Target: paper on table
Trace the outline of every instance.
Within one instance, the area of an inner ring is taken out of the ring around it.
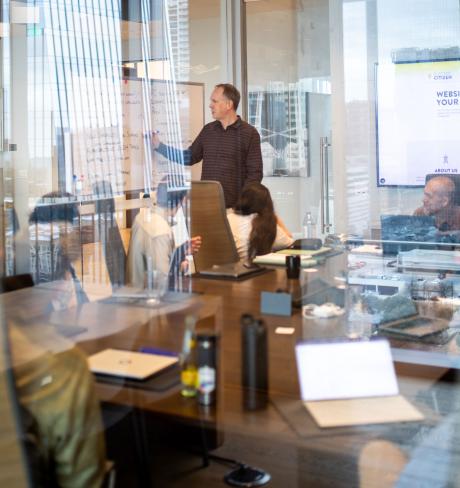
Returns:
[[[257,264],[276,265],[284,266],[286,259],[286,255],[277,253],[271,253],[264,255],[256,257],[253,262]],[[302,256],[301,257],[301,267],[304,268],[314,266],[318,263],[316,260],[312,259],[310,255]]]
[[[369,254],[381,256],[382,254],[382,249],[380,246],[374,245],[365,244],[354,248],[349,251],[353,254]]]
[[[286,335],[290,335],[294,333],[295,332],[295,328],[293,327],[282,327],[280,326],[275,329],[275,333],[277,334]]]
[[[319,426],[325,428],[334,427],[373,424],[424,420],[423,414],[401,395],[386,397],[364,398],[338,400],[326,400],[320,401],[304,402],[304,405]]]
[[[287,255],[291,255],[314,256],[319,255],[331,251],[331,248],[322,246],[320,249],[312,250],[314,249],[284,249],[276,252],[279,254]]]

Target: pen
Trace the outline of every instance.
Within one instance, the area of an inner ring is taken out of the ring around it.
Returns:
[[[178,357],[179,355],[180,354],[170,351],[146,346],[139,348],[139,352],[150,354],[155,354],[165,356],[174,357]]]

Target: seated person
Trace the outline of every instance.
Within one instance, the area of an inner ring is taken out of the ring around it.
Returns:
[[[166,178],[159,183],[157,190],[157,205],[142,211],[137,215],[132,226],[127,261],[127,278],[129,284],[138,288],[145,288],[145,274],[147,270],[149,259],[153,270],[158,270],[167,275],[173,275],[178,267],[185,272],[187,262],[183,260],[187,251],[183,247],[175,249],[174,237],[170,222],[177,212],[187,194],[186,190],[174,188],[168,188],[168,182]],[[197,236],[192,238],[186,246],[191,253],[197,252],[201,244],[201,237]],[[180,255],[179,259],[174,259],[176,255]]]
[[[31,263],[31,271],[35,284],[46,282],[57,281],[56,285],[62,293],[57,293],[56,298],[51,304],[54,309],[61,309],[89,301],[81,286],[72,263],[78,260],[81,255],[80,239],[78,223],[78,205],[71,194],[64,192],[52,192],[43,196],[32,212],[29,218],[29,228]]]
[[[25,449],[30,466],[33,486],[100,487],[105,475],[105,456],[104,433],[99,403],[95,390],[93,377],[88,368],[85,355],[67,339],[59,335],[52,326],[46,324],[43,313],[52,309],[67,307],[85,300],[86,296],[76,279],[72,261],[79,256],[79,237],[74,221],[78,213],[76,202],[64,200],[73,198],[68,194],[56,192],[44,195],[30,216],[31,255],[32,267],[38,282],[58,280],[52,290],[50,303],[42,302],[38,304],[40,323],[34,324],[32,318],[15,318],[13,309],[6,308],[13,372],[20,409],[20,417],[25,435]],[[28,303],[26,308],[34,314],[35,304]]]
[[[69,342],[52,333],[44,326],[30,324],[17,326],[9,320],[9,334],[12,354],[13,370],[25,437],[25,446],[34,486],[55,486],[80,488],[101,487],[105,474],[105,455],[104,434],[99,403],[95,390],[94,379],[88,368],[85,355],[75,346],[69,346]]]
[[[251,182],[244,187],[238,201],[233,209],[227,215],[241,261],[253,260],[256,256],[269,253],[273,250],[279,250],[290,246],[293,242],[292,237],[283,224],[276,216],[269,190],[263,185],[257,182]]]
[[[359,459],[360,488],[383,488],[390,487],[405,488],[418,487],[422,488],[445,487],[458,487],[460,478],[457,440],[460,429],[458,410],[440,420],[439,424],[430,431],[416,437],[412,444],[400,446],[389,440],[383,439],[372,440],[362,449]]]
[[[455,184],[448,176],[438,176],[429,180],[425,185],[423,201],[423,205],[415,210],[414,215],[419,216],[434,216],[436,226],[441,232],[456,231],[460,230],[460,207],[454,204]]]

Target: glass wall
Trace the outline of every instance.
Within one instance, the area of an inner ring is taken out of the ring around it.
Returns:
[[[0,399],[0,432],[0,451],[15,457],[8,467],[34,485],[100,486],[116,474],[118,486],[220,486],[222,466],[200,469],[214,450],[214,460],[249,477],[247,464],[269,469],[275,486],[393,486],[397,480],[417,487],[422,477],[434,486],[458,486],[456,435],[458,431],[457,371],[460,367],[459,310],[460,215],[459,178],[460,8],[458,0],[135,0],[40,0],[2,2],[0,29],[0,346]],[[364,378],[382,398],[403,393],[394,418],[376,419],[370,406],[349,424],[334,423],[346,409],[334,413],[327,428],[305,407],[299,342],[352,346],[342,359],[331,350],[319,355],[312,378],[328,386],[328,368],[352,390]],[[249,126],[235,116],[227,127],[217,111],[238,103],[217,83],[234,83],[241,92]],[[134,352],[161,360],[160,372],[106,371],[106,360],[126,367],[135,361]],[[252,177],[270,189],[259,208],[248,210],[240,191]],[[216,135],[204,173],[195,153],[185,151],[202,132]],[[230,204],[219,190],[211,195],[195,181],[202,178],[239,184]],[[264,161],[262,174],[242,177],[240,162],[252,151]],[[193,273],[206,267],[211,279]],[[353,355],[354,347],[363,348],[363,356]],[[197,236],[195,223],[208,233]],[[232,163],[220,172],[225,157]],[[430,473],[419,470],[422,459]],[[373,356],[374,346],[385,354]]]
[[[261,2],[246,2],[249,117],[261,134],[265,184],[271,189],[277,211],[296,235],[307,237],[306,216],[316,221],[315,234],[328,246],[347,254],[343,261],[323,264],[332,273],[325,284],[325,268],[315,266],[303,271],[303,339],[364,338],[389,339],[393,358],[403,377],[432,375],[438,380],[447,368],[460,365],[457,332],[459,286],[457,265],[460,221],[457,221],[459,156],[458,133],[460,119],[458,82],[459,78],[460,7],[458,1],[355,1],[274,0]],[[458,410],[455,384],[435,383],[433,387],[421,386],[417,394],[449,394],[452,409],[440,410],[446,426]],[[411,469],[406,464],[408,450],[393,451],[394,443],[388,451],[374,450],[372,456],[382,456],[382,464],[394,454],[401,462],[402,480]],[[364,448],[363,486],[379,486],[379,480],[366,477],[378,463],[369,462]],[[418,446],[427,446],[433,437],[419,432]],[[345,315],[343,321],[321,320],[314,323],[315,317]],[[384,482],[382,486],[393,486],[400,472]],[[439,484],[448,487],[451,473]],[[417,454],[426,459],[430,456],[421,448]],[[438,366],[429,373],[421,367]]]
[[[99,486],[109,481],[115,470],[109,458],[117,463],[119,439],[109,443],[106,430],[130,421],[135,406],[131,398],[117,410],[101,411],[100,403],[112,401],[120,387],[100,397],[86,358],[107,349],[97,344],[103,337],[118,336],[118,348],[137,354],[142,346],[164,347],[174,356],[169,365],[177,362],[177,356],[188,343],[184,331],[185,323],[191,324],[188,335],[200,318],[200,308],[190,295],[195,241],[189,237],[191,177],[200,178],[201,167],[185,167],[182,152],[173,163],[166,148],[161,154],[155,150],[160,143],[186,149],[211,117],[206,107],[214,84],[225,81],[220,28],[223,14],[219,2],[178,0],[128,1],[47,0],[32,2],[2,2],[1,19],[0,165],[2,334],[1,350],[2,397],[10,429],[4,445],[17,457],[10,467],[2,467],[0,476],[22,478],[19,459],[27,459],[30,486]],[[116,466],[121,487],[150,479],[143,471],[138,480],[128,463]],[[127,429],[133,445],[147,434]],[[148,340],[136,327],[149,324]],[[131,460],[134,467],[141,456],[137,451]],[[172,386],[178,385],[178,366]],[[31,446],[23,439],[35,436]],[[173,305],[165,295],[174,296]],[[165,326],[175,333],[162,332]]]
[[[322,234],[325,230],[324,224],[333,224],[332,171],[320,168],[322,159],[325,163],[331,152],[327,141],[325,146],[321,142],[322,137],[331,137],[331,79],[328,6],[324,3],[273,1],[248,3],[246,8],[248,67],[249,121],[257,127],[261,135],[264,164],[264,180],[271,190],[279,212],[294,232],[300,233],[307,213],[311,214],[314,224],[314,234]],[[322,194],[327,204],[322,206],[320,200]],[[325,219],[327,211],[330,219]]]

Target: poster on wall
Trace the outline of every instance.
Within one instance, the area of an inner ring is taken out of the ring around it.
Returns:
[[[377,186],[424,186],[426,174],[456,174],[460,172],[460,60],[451,60],[447,61],[432,61],[412,63],[399,63],[377,66]]]

